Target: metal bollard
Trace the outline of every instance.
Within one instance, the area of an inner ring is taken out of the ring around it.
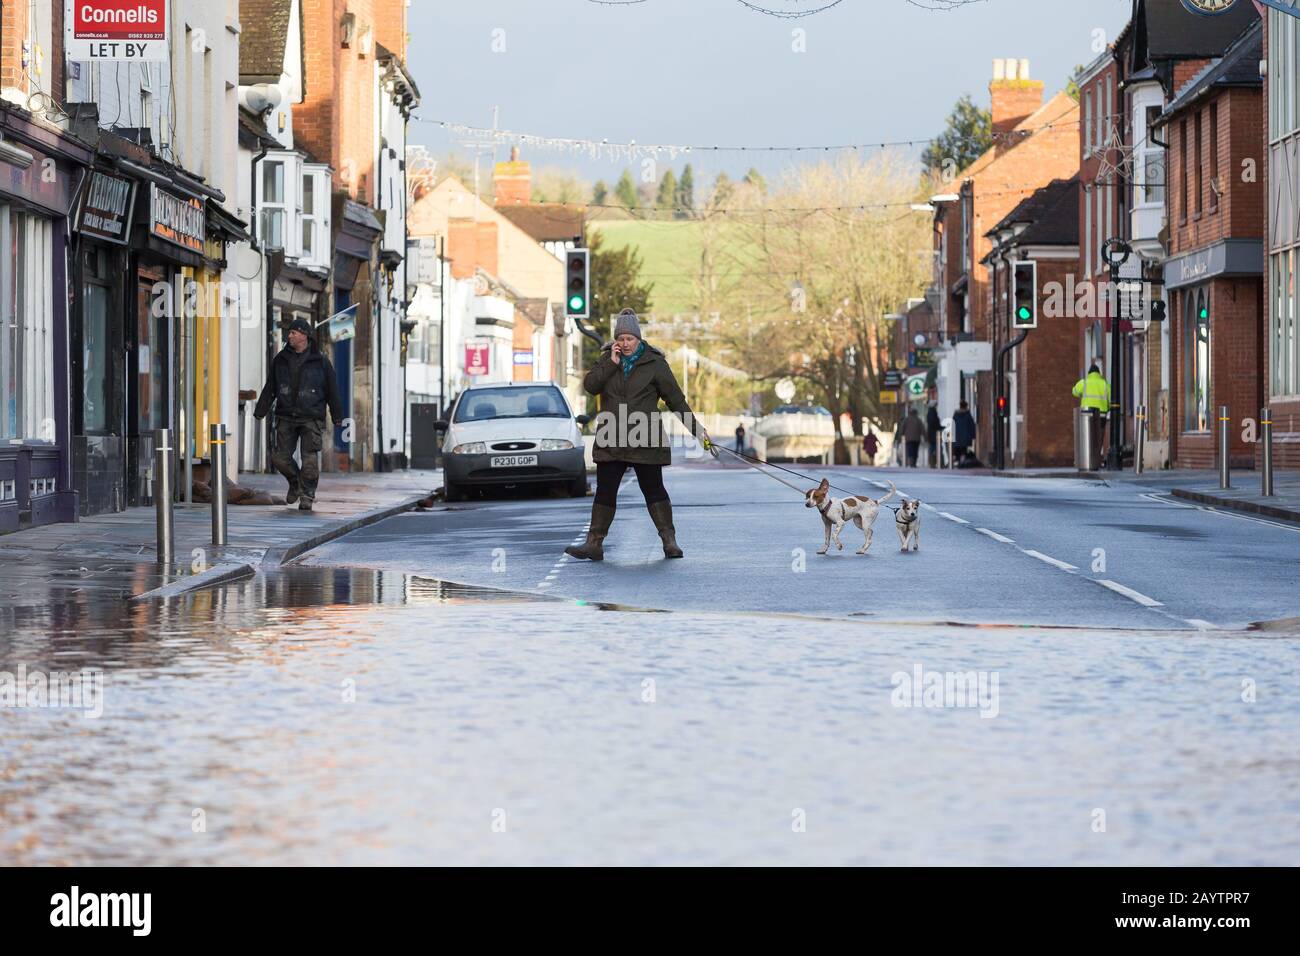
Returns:
[[[1137,431],[1134,461],[1135,475],[1142,476],[1144,468],[1144,453],[1147,434],[1147,406],[1139,405],[1136,411],[1136,419]]]
[[[226,468],[226,426],[222,424],[211,424],[210,429],[211,486],[212,490],[212,545],[224,547],[227,543],[227,496],[225,490]]]
[[[1226,404],[1219,407],[1219,426],[1218,449],[1220,481],[1220,489],[1230,489],[1229,453],[1229,408]]]
[[[1262,450],[1261,463],[1261,495],[1267,497],[1274,496],[1272,444],[1272,425],[1271,408],[1265,407],[1261,409],[1260,418]]]
[[[171,444],[171,431],[165,428],[155,430],[153,495],[156,513],[157,563],[170,565],[174,557],[175,543],[173,505],[174,490],[173,486],[174,450]]]

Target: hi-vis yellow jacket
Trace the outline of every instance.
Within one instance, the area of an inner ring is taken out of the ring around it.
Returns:
[[[1105,378],[1099,373],[1091,372],[1085,378],[1078,381],[1073,389],[1074,397],[1081,398],[1080,407],[1087,409],[1096,409],[1103,413],[1108,412],[1110,401],[1110,387]]]

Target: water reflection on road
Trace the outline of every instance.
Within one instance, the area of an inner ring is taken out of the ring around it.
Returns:
[[[77,603],[0,610],[0,671],[105,670],[104,715],[96,721],[70,710],[0,707],[0,860],[40,864],[348,863],[1294,863],[1300,850],[1297,642],[1282,636],[992,628],[902,627],[755,615],[646,614],[467,588],[391,572],[298,568],[164,604]],[[931,707],[895,688],[921,672],[997,674],[996,717],[970,707]]]

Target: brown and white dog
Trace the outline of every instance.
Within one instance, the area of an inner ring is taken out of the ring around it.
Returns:
[[[864,544],[856,553],[860,555],[866,553],[872,542],[872,527],[878,515],[881,505],[896,493],[895,485],[890,481],[890,492],[878,500],[862,496],[837,499],[831,497],[829,482],[824,478],[818,487],[806,492],[806,507],[817,509],[822,517],[825,530],[824,546],[817,553],[826,555],[833,537],[838,550],[844,550],[839,534],[850,520],[864,532]]]
[[[905,552],[909,550],[909,546],[912,551],[919,551],[919,543],[920,501],[916,499],[904,499],[900,507],[896,512],[896,528],[900,541],[900,551]]]

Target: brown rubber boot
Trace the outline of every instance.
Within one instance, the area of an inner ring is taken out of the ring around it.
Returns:
[[[603,540],[607,535],[616,511],[614,507],[593,502],[590,526],[585,543],[581,545],[572,545],[564,549],[566,553],[578,559],[598,561],[603,560]]]
[[[675,536],[675,529],[673,523],[671,502],[667,499],[648,506],[649,512],[662,540],[665,558],[671,559],[684,557],[683,552],[677,544]]]

